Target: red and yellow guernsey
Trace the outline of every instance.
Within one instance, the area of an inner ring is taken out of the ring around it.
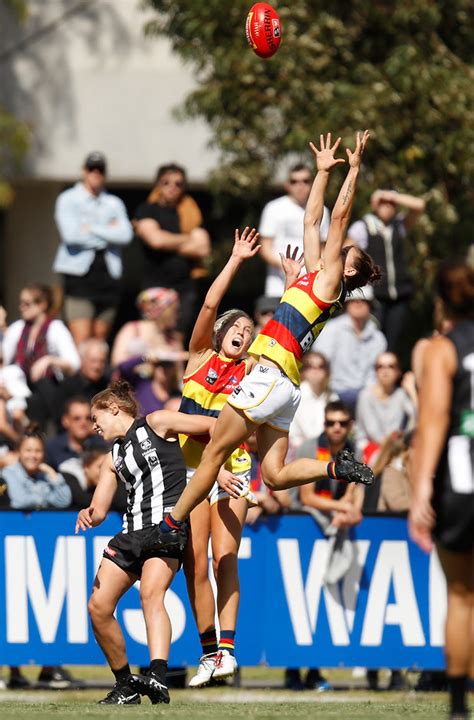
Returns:
[[[245,377],[247,369],[245,360],[235,361],[213,351],[193,373],[184,376],[183,395],[179,411],[192,415],[196,414],[217,417],[235,388]],[[194,469],[198,467],[204,449],[210,438],[208,434],[196,436],[180,435],[180,443],[187,467]],[[224,466],[233,473],[247,472],[251,466],[251,457],[243,445],[234,451]]]
[[[282,297],[279,305],[271,320],[267,323],[249,348],[249,354],[256,358],[264,356],[278,364],[292,382],[296,385],[300,385],[300,376],[301,360],[304,353],[308,351],[328,320],[343,308],[345,293],[343,285],[337,300],[327,301],[317,297],[314,291],[314,286],[318,271],[305,274],[288,288]]]

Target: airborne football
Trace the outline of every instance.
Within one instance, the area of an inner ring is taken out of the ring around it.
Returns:
[[[267,3],[260,2],[253,5],[248,14],[246,22],[246,34],[249,45],[258,56],[264,58],[270,58],[276,53],[280,45],[281,39],[281,25],[279,17],[274,8]]]

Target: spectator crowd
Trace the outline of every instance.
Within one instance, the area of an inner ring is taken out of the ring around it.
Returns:
[[[130,219],[122,201],[105,189],[107,161],[101,152],[91,152],[84,161],[81,179],[57,198],[55,215],[60,241],[53,269],[63,278],[60,303],[52,288],[38,282],[23,286],[18,299],[19,319],[9,324],[3,309],[0,318],[1,346],[0,397],[0,505],[17,510],[80,509],[89,505],[108,446],[92,429],[90,400],[113,379],[125,378],[134,389],[142,414],[179,407],[188,340],[195,321],[197,298],[196,283],[211,255],[211,242],[200,209],[188,191],[185,169],[173,163],[159,167],[152,191]],[[407,472],[410,459],[410,437],[417,422],[417,384],[411,368],[401,368],[400,343],[412,290],[404,252],[405,237],[426,207],[423,199],[390,190],[375,189],[369,212],[349,227],[347,241],[367,250],[384,271],[381,282],[373,289],[368,287],[347,295],[344,313],[330,321],[302,362],[302,400],[290,429],[290,458],[332,459],[340,449],[349,448],[372,467],[380,481],[368,489],[330,481],[272,493],[263,483],[255,441],[251,438],[247,446],[252,460],[252,489],[259,503],[248,512],[248,524],[267,514],[295,511],[309,513],[328,538],[339,538],[327,575],[328,583],[343,577],[351,561],[347,538],[366,512],[407,512],[411,498]],[[312,170],[300,163],[290,169],[285,186],[286,194],[263,207],[260,224],[261,254],[267,270],[264,296],[254,299],[254,317],[257,329],[271,318],[285,287],[280,258],[289,245],[302,251],[304,211],[312,183]],[[117,317],[122,269],[122,249],[136,236],[141,244],[145,267],[136,304],[138,319],[121,325]],[[288,688],[329,689],[330,685],[315,667],[302,679],[298,669],[288,668],[284,679]],[[42,668],[44,682],[70,682],[66,670]],[[112,509],[122,514],[126,503],[125,489],[118,489]],[[26,682],[18,669],[11,669],[11,688]],[[322,241],[326,236],[330,214],[326,207],[321,228]],[[400,685],[400,675],[394,675],[393,687]],[[119,327],[110,344],[112,326]]]

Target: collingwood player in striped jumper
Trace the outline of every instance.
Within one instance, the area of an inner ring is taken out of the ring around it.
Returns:
[[[103,560],[98,570],[88,607],[95,636],[108,661],[116,680],[114,688],[99,704],[140,704],[140,694],[148,695],[153,703],[169,703],[169,695],[165,680],[171,637],[171,623],[164,604],[165,594],[181,564],[184,546],[168,550],[150,550],[150,533],[175,504],[186,484],[186,468],[178,440],[178,433],[210,433],[215,423],[215,418],[162,410],[137,418],[138,407],[127,382],[120,381],[94,396],[91,403],[94,428],[106,441],[113,441],[111,452],[102,465],[100,479],[89,507],[78,512],[76,532],[98,526],[105,519],[119,481],[124,482],[128,493],[127,510],[123,519],[123,530],[110,541],[103,554]],[[140,595],[146,627],[151,664],[148,676],[131,675],[126,653],[124,637],[114,614],[118,601],[139,578],[141,580]]]
[[[438,296],[445,317],[453,322],[452,330],[429,341],[429,351],[425,352],[422,370],[419,405],[419,420],[413,444],[413,456],[410,463],[413,495],[409,516],[409,528],[412,539],[426,552],[431,552],[434,541],[447,583],[448,602],[445,637],[445,648],[451,720],[459,720],[470,717],[467,706],[468,678],[474,671],[474,269],[461,262],[452,261],[440,267],[437,278]]]
[[[218,418],[215,433],[205,449],[199,466],[172,513],[161,522],[156,534],[157,543],[167,547],[180,540],[181,527],[190,512],[207,496],[223,463],[232,451],[256,431],[263,479],[270,488],[276,490],[292,487],[330,477],[369,484],[373,483],[373,473],[367,466],[356,462],[351,452],[341,451],[332,465],[313,459],[299,459],[285,465],[288,446],[288,429],[299,403],[301,357],[308,351],[328,320],[342,308],[345,293],[380,278],[380,271],[367,253],[356,247],[342,248],[350,215],[363,152],[369,136],[367,131],[357,135],[355,152],[347,150],[349,170],[333,209],[323,263],[321,259],[319,230],[324,206],[324,193],[331,169],[345,160],[334,158],[340,138],[331,146],[331,135],[320,137],[320,150],[311,144],[318,170],[310,194],[305,214],[304,239],[304,259],[306,274],[296,280],[285,292],[272,320],[268,322],[248,349],[256,364],[252,370],[234,391]]]

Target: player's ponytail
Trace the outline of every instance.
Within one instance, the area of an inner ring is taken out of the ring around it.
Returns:
[[[381,277],[381,270],[379,266],[375,264],[371,256],[360,248],[352,246],[345,246],[342,250],[343,263],[345,263],[350,248],[354,247],[355,252],[352,260],[352,264],[357,274],[343,277],[348,293],[357,288],[362,287],[368,284],[375,284]]]
[[[138,414],[138,404],[133,394],[130,384],[123,380],[117,380],[109,385],[106,389],[96,394],[92,399],[91,406],[100,409],[108,409],[113,402],[125,413],[135,418]]]

